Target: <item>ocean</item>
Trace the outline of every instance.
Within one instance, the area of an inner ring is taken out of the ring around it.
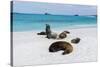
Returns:
[[[12,28],[12,32],[19,32],[24,31],[39,30],[45,30],[45,24],[49,24],[51,27],[52,28],[56,30],[58,30],[62,28],[73,28],[88,27],[96,27],[97,25],[97,17],[95,16],[82,16],[68,15],[52,15],[38,14],[29,14],[15,13],[10,14],[12,15],[12,19],[11,17],[12,21],[11,20]]]

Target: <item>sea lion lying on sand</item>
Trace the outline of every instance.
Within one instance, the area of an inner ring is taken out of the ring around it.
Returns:
[[[80,38],[74,38],[76,39],[72,39],[71,42],[71,43],[75,43],[76,44],[80,42]]]
[[[56,52],[61,50],[65,51],[61,54],[63,55],[71,53],[73,50],[73,48],[71,44],[65,41],[59,41],[52,43],[49,48],[49,52]]]
[[[36,34],[39,35],[46,35],[46,32],[42,31],[42,32]]]
[[[68,36],[66,35],[71,33],[69,31],[65,31],[59,34],[59,39],[62,39],[67,37]]]

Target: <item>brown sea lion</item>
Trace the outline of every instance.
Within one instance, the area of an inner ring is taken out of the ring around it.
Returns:
[[[59,41],[52,43],[49,48],[49,52],[56,52],[61,50],[65,51],[61,54],[63,55],[71,53],[73,50],[73,48],[71,44],[65,41]]]
[[[67,37],[68,36],[66,35],[71,33],[69,31],[65,31],[59,34],[59,39],[62,39]]]
[[[76,39],[72,39],[71,42],[71,43],[75,43],[76,44],[80,42],[80,38],[74,38]]]

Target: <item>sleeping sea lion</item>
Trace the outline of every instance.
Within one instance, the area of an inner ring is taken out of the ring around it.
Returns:
[[[49,48],[49,52],[56,52],[61,50],[65,51],[61,54],[63,55],[71,53],[73,50],[73,48],[71,44],[65,41],[59,41],[52,43]]]
[[[68,36],[66,35],[71,33],[69,31],[65,31],[59,34],[59,39],[62,39],[67,37]]]
[[[80,38],[74,38],[76,39],[72,39],[71,42],[71,43],[75,43],[76,44],[80,42]]]

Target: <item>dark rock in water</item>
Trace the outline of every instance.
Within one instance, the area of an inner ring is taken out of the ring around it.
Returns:
[[[80,42],[80,38],[74,38],[76,39],[72,39],[71,42],[71,43],[75,43],[76,44]]]
[[[41,33],[37,33],[37,35],[46,35],[46,32],[39,32]]]
[[[63,50],[64,52],[61,54],[63,55],[71,53],[73,50],[73,48],[71,44],[65,41],[59,41],[52,43],[49,48],[49,52],[55,52]]]
[[[59,34],[59,38],[62,39],[67,37],[68,36],[66,35],[71,33],[69,31],[65,31]]]

